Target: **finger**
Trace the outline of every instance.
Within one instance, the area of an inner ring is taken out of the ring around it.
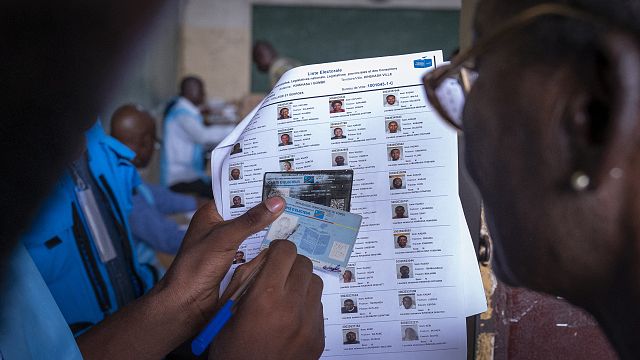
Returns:
[[[266,258],[264,266],[256,282],[256,286],[266,289],[273,288],[284,289],[292,267],[297,257],[297,252],[295,244],[287,240],[277,240],[272,242],[271,243]]]
[[[310,278],[309,283],[307,294],[307,298],[309,299],[310,303],[317,303],[322,309],[321,298],[324,284],[322,279],[316,274],[312,274]]]
[[[225,291],[221,297],[224,303],[229,299],[234,292],[246,281],[248,277],[256,267],[260,266],[262,261],[265,259],[267,251],[265,250],[260,253],[260,254],[250,261],[236,268],[231,280]]]
[[[279,197],[274,197],[268,199],[240,216],[232,220],[225,223],[215,231],[218,238],[223,239],[227,246],[232,248],[236,248],[249,236],[260,231],[275,221],[282,212],[285,206],[285,200]]]
[[[309,324],[311,333],[314,334],[312,338],[316,340],[311,344],[310,351],[316,354],[315,357],[319,357],[324,350],[325,343],[323,306],[322,305],[321,298],[323,286],[323,282],[321,278],[315,274],[312,275],[308,289],[305,304],[308,304],[311,316],[311,324]]]
[[[309,285],[309,282],[313,273],[313,265],[310,259],[305,256],[301,255],[297,255],[291,269],[285,285],[287,291],[298,292],[305,294]]]
[[[311,350],[315,352],[315,358],[319,358],[324,350],[325,346],[325,329],[323,309],[322,303],[320,303],[315,313],[315,317],[313,318],[316,336],[313,338],[316,339],[316,346]]]

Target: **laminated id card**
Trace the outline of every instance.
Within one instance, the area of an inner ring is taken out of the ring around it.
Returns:
[[[319,171],[272,172],[265,172],[263,186],[263,200],[275,196],[286,196],[346,211],[350,211],[350,204],[354,172],[351,170],[323,170]]]
[[[315,268],[332,272],[339,272],[346,267],[352,252],[362,220],[362,216],[333,208],[288,197],[284,197],[286,203],[285,212],[272,223],[261,245],[262,249],[268,248],[270,243],[275,240],[282,239],[291,241],[296,244],[298,253],[307,257],[312,261]]]

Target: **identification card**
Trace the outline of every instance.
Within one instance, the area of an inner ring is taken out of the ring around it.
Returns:
[[[311,259],[315,268],[333,272],[339,272],[346,267],[352,252],[362,220],[362,216],[333,208],[288,197],[283,197],[286,201],[286,207],[284,213],[272,223],[261,245],[262,249],[268,248],[270,243],[275,240],[284,239],[291,241],[296,244],[298,253]]]
[[[324,170],[322,171],[275,172],[268,172],[264,174],[263,191],[263,200],[275,196],[286,196],[346,211],[350,211],[350,204],[353,180],[353,170]]]

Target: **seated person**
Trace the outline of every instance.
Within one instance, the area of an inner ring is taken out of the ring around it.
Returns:
[[[132,232],[138,248],[138,255],[141,259],[143,255],[148,258],[142,261],[154,262],[153,257],[142,244],[150,246],[153,250],[175,255],[185,234],[185,230],[181,229],[173,220],[169,219],[166,215],[195,211],[197,207],[197,201],[194,197],[177,193],[161,186],[149,184],[143,181],[135,189],[135,194],[133,198],[133,209],[129,217]],[[147,167],[153,155],[156,136],[155,122],[151,115],[141,107],[129,104],[122,106],[115,111],[111,119],[111,132],[112,136],[134,151],[136,155],[132,160],[133,165],[139,170]],[[164,269],[156,262],[156,266],[162,273]]]
[[[82,119],[103,106],[100,101],[111,98],[104,85],[113,79],[122,60],[131,56],[130,46],[162,6],[150,3],[133,1],[125,3],[109,3],[109,11],[93,11],[92,4],[69,3],[62,7],[52,4],[37,6],[18,4],[5,8],[7,17],[18,20],[4,25],[17,41],[9,42],[5,81],[8,88],[18,90],[7,92],[5,125],[0,133],[0,143],[5,151],[4,164],[9,171],[1,178],[3,225],[0,229],[0,262],[3,266],[0,282],[0,357],[7,359],[160,359],[196,334],[219,305],[218,288],[237,248],[243,240],[267,226],[283,212],[284,201],[273,198],[250,210],[250,214],[223,223],[210,200],[194,217],[179,253],[165,277],[149,292],[119,310],[75,338],[51,294],[68,291],[89,293],[82,301],[95,301],[94,290],[110,296],[113,292],[100,285],[93,289],[87,278],[75,283],[58,283],[49,290],[31,256],[19,242],[22,233],[45,239],[45,245],[32,247],[36,257],[46,254],[60,255],[70,261],[55,261],[50,269],[64,276],[90,253],[96,261],[87,262],[87,269],[106,278],[109,271],[99,264],[93,243],[84,239],[72,240],[73,230],[86,235],[87,224],[79,223],[74,229],[72,224],[77,201],[44,219],[34,217],[50,204],[74,194],[75,181],[63,169],[84,150],[85,132],[93,122]],[[321,311],[321,279],[311,273],[309,260],[297,254],[291,242],[273,242],[264,259],[264,270],[248,290],[232,322],[225,327],[210,348],[210,358],[251,358],[268,357],[317,358],[322,353],[324,342]],[[118,160],[114,169],[101,168],[102,156],[87,158],[91,172],[101,175],[83,185],[95,191],[94,181],[99,184],[94,196],[124,199],[127,193],[115,193],[122,189],[104,186],[112,179],[112,171],[126,176],[130,151],[104,138],[99,150],[89,143],[88,153],[108,155]],[[37,232],[38,224],[48,220],[65,239]],[[112,209],[126,211],[127,203],[114,200]],[[285,308],[277,306],[291,298],[301,299]],[[144,281],[147,276],[127,276],[127,281]],[[244,265],[249,272],[260,262],[252,260]],[[113,223],[127,222],[122,213],[117,213]],[[81,180],[87,173],[85,164],[78,164]],[[66,26],[42,26],[42,19]],[[264,333],[279,333],[280,339],[265,338]],[[25,71],[34,76],[9,76]],[[265,290],[275,287],[283,290],[272,293]],[[68,34],[83,34],[80,38]],[[299,325],[292,329],[291,321]]]
[[[133,189],[140,184],[140,178],[129,160],[134,157],[134,153],[116,140],[105,134],[98,121],[86,134],[86,145],[69,165],[66,174],[59,181],[54,191],[44,203],[30,229],[24,234],[22,241],[42,275],[69,326],[74,333],[79,334],[142,295],[152,287],[158,279],[155,269],[140,263],[134,253],[134,244],[128,219],[132,206]]]
[[[257,40],[254,45],[252,56],[258,70],[263,73],[268,73],[271,87],[275,86],[282,75],[287,71],[303,64],[297,60],[280,56],[271,43],[263,40]]]
[[[199,77],[189,76],[182,80],[180,86],[180,96],[168,110],[164,120],[162,159],[161,163],[162,171],[162,183],[177,192],[195,194],[203,197],[212,198],[211,180],[204,173],[204,145],[210,146],[219,143],[234,129],[235,125],[221,125],[205,126],[201,111],[206,99],[204,84]]]

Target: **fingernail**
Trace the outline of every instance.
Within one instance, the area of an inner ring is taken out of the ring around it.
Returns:
[[[265,203],[266,207],[268,208],[270,212],[274,213],[278,213],[284,206],[285,202],[282,198],[278,197],[274,197],[266,200]]]

